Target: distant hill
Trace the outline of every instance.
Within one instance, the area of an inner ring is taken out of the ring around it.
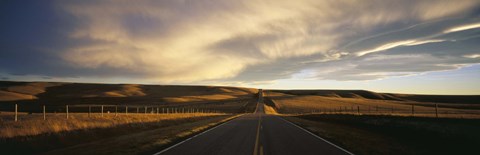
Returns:
[[[186,86],[164,85],[149,85],[127,84],[104,84],[70,83],[40,82],[18,82],[0,81],[0,102],[30,103],[56,105],[67,104],[148,104],[171,103],[214,101],[230,100],[246,98],[250,98],[258,91],[257,89],[234,87],[200,86]]]
[[[226,101],[250,98],[256,94],[258,90],[253,88],[231,87],[219,86],[191,86],[169,85],[150,85],[128,84],[104,84],[82,83],[31,82],[20,82],[0,81],[0,104],[5,103],[38,104],[60,105],[67,104],[151,104],[178,103],[210,102],[213,101]],[[380,93],[364,90],[323,90],[267,90],[266,91],[299,96],[310,95],[337,98],[351,98],[381,100],[400,101],[433,102],[440,103],[479,104],[480,104],[480,95],[424,95],[406,94]]]
[[[311,95],[328,97],[343,98],[359,98],[381,100],[408,101],[425,102],[448,103],[474,104],[480,104],[480,95],[427,95],[405,94],[383,93],[378,93],[370,91],[364,90],[270,90],[268,91],[287,94],[294,95]]]

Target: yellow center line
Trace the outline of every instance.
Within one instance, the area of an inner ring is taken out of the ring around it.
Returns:
[[[257,127],[256,139],[254,149],[254,151],[253,155],[257,155],[258,151],[259,137],[260,132],[261,120],[261,115],[259,115],[259,119]],[[263,154],[262,152],[264,151],[262,151],[261,154]],[[262,146],[261,149],[263,149]]]
[[[265,154],[263,152],[263,146],[260,146],[260,155],[261,155]]]

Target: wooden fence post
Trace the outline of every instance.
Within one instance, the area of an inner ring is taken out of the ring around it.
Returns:
[[[357,114],[360,114],[360,109],[358,105],[357,108]]]
[[[43,119],[46,120],[46,108],[44,104],[43,107]]]
[[[144,109],[144,114],[148,113],[147,112],[147,106],[145,106]]]
[[[101,105],[101,115],[103,118],[104,114],[104,107],[105,106]]]
[[[137,113],[139,113],[139,107],[137,107]]]
[[[91,105],[89,105],[88,108],[88,117],[91,117]]]
[[[438,104],[435,104],[435,110],[436,118],[438,118]]]
[[[66,119],[69,119],[69,112],[68,105],[66,105]]]
[[[159,113],[159,107],[155,108],[157,109],[156,112],[157,116]]]
[[[411,109],[411,113],[413,117],[414,115],[414,105],[412,105]]]
[[[15,122],[19,121],[18,120],[18,106],[19,105],[15,104]]]
[[[119,115],[118,114],[118,106],[115,106],[115,116]]]

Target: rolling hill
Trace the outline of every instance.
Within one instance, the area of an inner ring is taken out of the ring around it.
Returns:
[[[384,93],[380,93],[364,90],[269,90],[272,92],[282,93],[285,94],[301,96],[309,95],[318,96],[340,98],[351,98],[366,99],[381,100],[404,101],[426,102],[447,103],[470,104],[480,104],[480,95],[429,95],[407,94]]]
[[[52,106],[73,105],[125,105],[136,106],[147,105],[170,106],[206,106],[206,104],[212,104],[207,107],[223,107],[219,109],[229,109],[229,111],[236,111],[233,109],[240,109],[245,107],[247,102],[254,101],[255,95],[258,91],[257,89],[236,87],[206,86],[186,86],[164,85],[149,85],[127,84],[102,84],[80,83],[30,82],[18,82],[0,81],[0,109],[2,107],[11,109],[12,104],[18,104],[24,107],[33,107],[37,109],[42,105]]]

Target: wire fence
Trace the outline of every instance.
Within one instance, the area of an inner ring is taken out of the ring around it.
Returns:
[[[56,116],[60,115],[64,115],[65,119],[69,119],[72,114],[83,114],[89,117],[98,116],[104,117],[105,116],[113,116],[142,115],[153,115],[168,114],[209,113],[226,113],[219,110],[202,107],[164,107],[156,105],[143,105],[139,106],[125,105],[122,106],[118,105],[64,105],[60,106],[56,105],[43,105],[37,108],[32,109],[32,106],[25,106],[25,108],[29,110],[24,110],[23,111],[19,104],[15,104],[11,111],[3,111],[2,117],[11,118],[16,122],[22,119],[19,118],[25,115],[36,115],[41,114],[43,120],[47,120],[50,115],[53,114]]]
[[[285,114],[343,114],[366,115],[392,115],[420,117],[433,117],[440,118],[438,117],[459,118],[480,118],[480,109],[471,109],[446,107],[442,107],[438,104],[432,104],[427,106],[423,105],[394,105],[390,106],[380,105],[347,105],[343,106],[339,104],[319,104],[315,107],[304,107],[292,105],[288,106],[281,104],[276,103],[275,101],[269,100],[266,104],[271,106],[278,112]]]

